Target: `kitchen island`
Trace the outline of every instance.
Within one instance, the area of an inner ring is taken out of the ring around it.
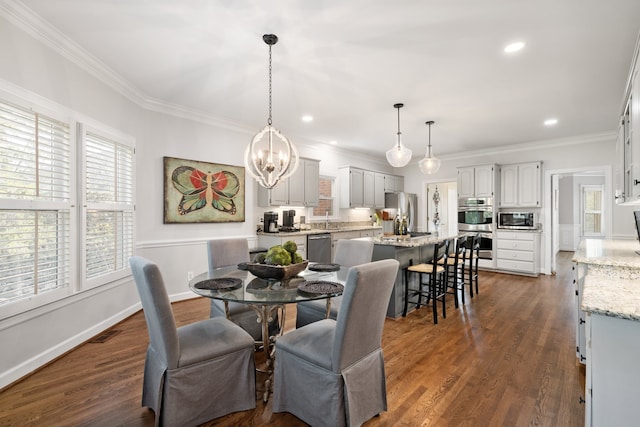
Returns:
[[[577,299],[579,317],[577,321],[578,347],[584,346],[583,354],[578,354],[586,361],[585,422],[586,426],[614,425],[618,426],[637,425],[639,412],[635,405],[638,401],[638,384],[640,380],[640,303],[640,256],[637,252],[640,248],[636,240],[609,240],[583,239],[574,255],[576,273]]]
[[[397,318],[402,316],[404,304],[404,269],[411,264],[417,264],[431,261],[433,254],[433,245],[448,238],[454,238],[458,235],[449,236],[442,233],[429,235],[408,237],[402,236],[386,236],[364,237],[357,240],[373,241],[374,247],[372,261],[387,259],[394,259],[398,260],[400,264],[396,279],[388,307],[387,313],[387,317],[393,318]],[[417,288],[418,276],[412,275],[411,281],[416,283],[412,287]]]

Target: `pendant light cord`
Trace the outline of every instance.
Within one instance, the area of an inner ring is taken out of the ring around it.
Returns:
[[[400,135],[401,137],[400,126],[400,109],[402,106],[402,104],[396,104],[398,119],[397,118],[398,124],[397,140],[397,144],[398,148],[400,148],[401,142]]]
[[[269,101],[268,110],[269,108],[268,125],[271,126],[272,124],[272,45],[269,45],[269,91],[268,95],[269,97]]]

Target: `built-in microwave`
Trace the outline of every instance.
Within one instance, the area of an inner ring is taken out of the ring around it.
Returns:
[[[528,230],[536,229],[538,226],[536,213],[532,212],[498,212],[498,228],[505,229]]]

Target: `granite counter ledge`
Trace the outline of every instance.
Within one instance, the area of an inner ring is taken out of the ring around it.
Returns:
[[[581,309],[586,312],[635,321],[640,321],[640,281],[637,279],[629,279],[613,278],[609,276],[591,275],[586,275],[581,304]]]

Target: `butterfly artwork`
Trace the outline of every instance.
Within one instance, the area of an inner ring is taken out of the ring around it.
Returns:
[[[165,199],[165,222],[229,222],[234,220],[224,219],[223,217],[235,216],[238,212],[238,207],[236,203],[236,199],[243,188],[243,184],[238,176],[238,172],[227,169],[239,169],[243,172],[243,168],[197,162],[184,161],[180,164],[167,169],[167,160],[180,160],[176,159],[165,158],[165,175],[170,175],[170,186],[178,192],[170,191],[173,207],[168,206]],[[167,209],[177,212],[178,216],[173,215],[175,220],[167,219]],[[244,221],[244,191],[242,191],[242,217],[241,221]],[[169,192],[167,183],[165,183],[165,193]],[[186,221],[181,219],[187,217],[193,219]],[[240,176],[244,179],[244,173]]]

